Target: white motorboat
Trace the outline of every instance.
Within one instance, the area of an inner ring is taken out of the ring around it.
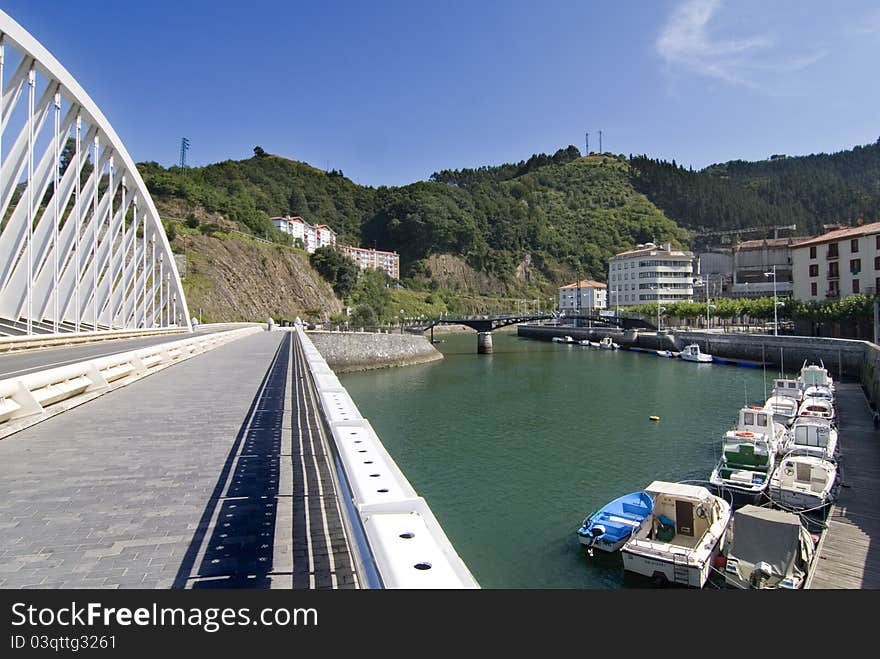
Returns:
[[[573,343],[576,341],[570,336],[567,335],[563,337],[552,337],[551,341],[555,342],[560,343]]]
[[[718,493],[724,496],[728,494],[732,495],[735,505],[745,503],[759,503],[766,491],[775,466],[776,452],[765,434],[757,434],[746,431],[731,431],[726,433],[722,441],[722,456],[708,479]]]
[[[608,350],[617,350],[620,348],[619,344],[613,342],[611,337],[603,337],[599,342],[598,348]]]
[[[645,490],[654,499],[654,508],[651,514],[621,549],[625,570],[652,578],[657,581],[691,586],[700,588],[706,583],[714,559],[724,547],[725,533],[731,518],[731,505],[704,487],[655,480]]]
[[[801,401],[798,411],[798,417],[815,418],[825,419],[831,423],[836,423],[836,416],[833,401],[826,399],[828,398],[806,397]]]
[[[725,576],[728,583],[736,587],[746,589],[797,589],[803,587],[815,552],[815,542],[797,514],[763,507],[746,505],[735,512],[729,533],[731,539],[728,545],[725,567]]]
[[[592,342],[591,342],[587,339],[583,339],[576,342],[580,345],[586,347],[590,347],[592,346]]]
[[[712,355],[701,352],[698,344],[691,344],[687,346],[680,352],[679,357],[687,361],[702,363],[711,363],[713,359]]]
[[[780,460],[771,478],[768,493],[773,503],[788,508],[805,511],[819,510],[831,504],[836,497],[838,482],[838,468],[834,461],[814,455],[793,452],[786,455]]]
[[[743,437],[759,436],[765,439],[775,455],[784,451],[785,446],[789,439],[789,433],[784,425],[776,421],[771,410],[757,406],[747,406],[739,409],[735,431]]]
[[[798,401],[794,398],[783,395],[771,395],[765,403],[764,409],[771,413],[775,421],[787,427],[791,425],[797,417],[799,406]]]
[[[783,396],[792,398],[798,401],[802,400],[802,389],[799,380],[795,379],[790,379],[780,378],[774,380],[773,396]]]
[[[819,365],[812,364],[808,366],[805,360],[799,375],[798,380],[801,389],[804,390],[812,386],[823,386],[829,388],[833,394],[835,389],[833,379],[822,361]]]
[[[680,353],[667,350],[655,350],[657,356],[667,358],[674,358],[678,357]]]
[[[833,392],[829,387],[822,385],[814,385],[806,388],[803,392],[802,400],[808,398],[819,398],[827,400],[833,403],[834,401],[834,396]]]
[[[790,431],[788,440],[783,448],[784,453],[795,451],[802,454],[814,455],[821,458],[833,459],[837,456],[838,444],[838,431],[829,420],[820,417],[800,416],[795,421]]]

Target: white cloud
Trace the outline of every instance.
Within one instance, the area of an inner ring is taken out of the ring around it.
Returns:
[[[766,75],[774,73],[792,73],[807,67],[826,55],[822,52],[783,57],[778,55],[778,43],[768,34],[754,34],[733,38],[721,20],[723,5],[722,0],[683,0],[676,7],[661,30],[656,42],[657,51],[671,70],[684,69],[726,83],[760,89],[765,88],[769,91],[774,85],[767,85]]]

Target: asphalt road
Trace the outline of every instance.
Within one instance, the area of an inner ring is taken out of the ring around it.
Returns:
[[[10,354],[0,356],[0,379],[22,376],[26,374],[128,351],[183,339],[190,336],[234,329],[240,325],[225,325],[220,327],[210,326],[200,326],[192,335],[185,333],[130,339],[107,340],[94,343],[70,346],[64,346]],[[239,326],[246,327],[247,323]]]

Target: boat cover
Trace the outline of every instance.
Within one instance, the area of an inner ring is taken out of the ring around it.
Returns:
[[[779,577],[800,571],[796,563],[800,553],[801,523],[797,514],[750,505],[746,505],[735,512],[733,526],[733,541],[727,555],[743,563],[753,566],[761,562],[768,563]]]

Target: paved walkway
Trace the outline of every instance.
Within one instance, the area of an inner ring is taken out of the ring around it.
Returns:
[[[837,401],[841,422],[840,430],[841,462],[843,470],[842,485],[838,499],[829,513],[828,525],[808,584],[809,588],[844,589],[880,588],[880,471],[880,434],[873,426],[871,412],[860,386],[856,384],[838,384]]]
[[[0,588],[198,588],[211,587],[302,588],[357,586],[308,378],[301,379],[300,354],[291,332],[272,332],[249,336],[177,365],[0,441]]]

